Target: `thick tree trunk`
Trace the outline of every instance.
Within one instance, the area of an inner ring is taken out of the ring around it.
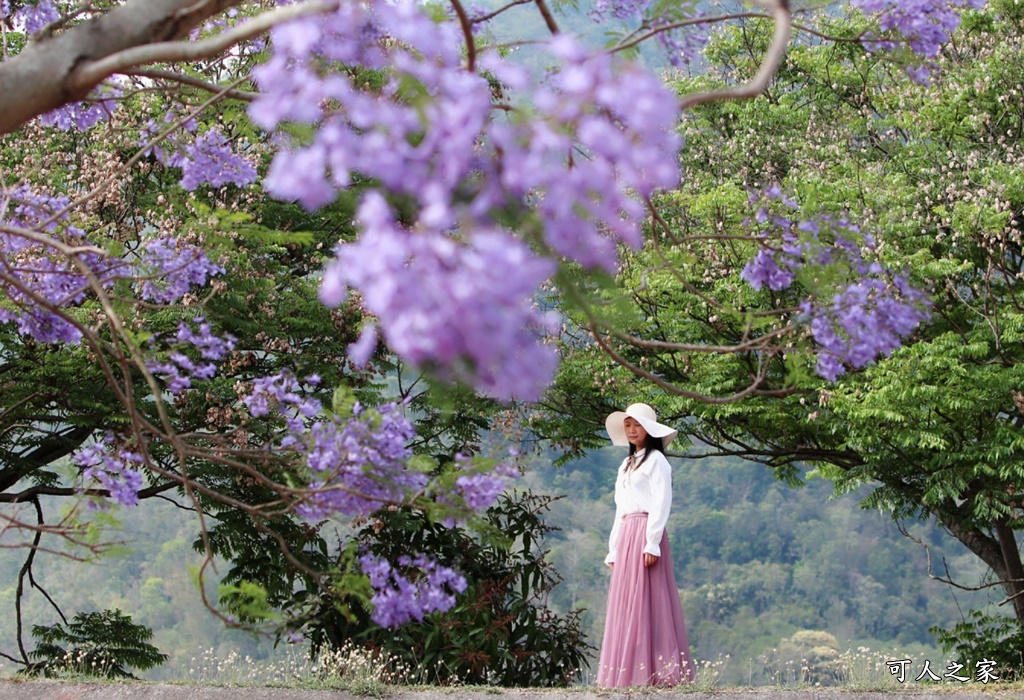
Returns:
[[[1014,532],[1003,519],[995,527],[1006,569],[1006,577],[1002,579],[1004,589],[1011,600],[1017,618],[1024,626],[1024,568]]]
[[[940,521],[955,537],[990,567],[1009,598],[1012,598],[1014,614],[1019,623],[1024,627],[1024,593],[1024,568],[1013,531],[1003,521],[995,528],[997,536],[994,538],[976,529],[965,526],[961,519],[946,513],[937,516]]]
[[[77,80],[75,73],[78,67],[127,49],[157,42],[172,41],[186,37],[193,28],[230,6],[239,4],[242,0],[128,0],[125,4],[56,35],[32,42],[20,53],[0,63],[0,134],[9,133],[32,118],[65,104],[82,98],[107,75],[91,81]]]

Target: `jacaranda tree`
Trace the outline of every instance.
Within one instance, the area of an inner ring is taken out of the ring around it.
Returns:
[[[562,318],[551,309],[554,295],[570,300],[586,318],[592,341],[640,376],[660,380],[606,343],[617,327],[616,308],[600,300],[625,251],[641,247],[643,225],[664,226],[655,195],[679,186],[679,116],[699,106],[761,95],[792,48],[802,42],[846,44],[882,57],[923,83],[963,12],[980,0],[850,1],[848,25],[823,3],[762,0],[713,16],[701,3],[598,2],[593,15],[618,19],[625,28],[606,47],[591,46],[561,29],[558,12],[543,0],[476,9],[462,3],[142,0],[75,2],[0,0],[0,134],[4,134],[0,248],[3,395],[0,410],[5,500],[18,506],[6,513],[7,533],[35,552],[46,534],[89,545],[95,540],[73,516],[51,523],[41,515],[40,496],[81,494],[101,508],[108,498],[126,506],[173,489],[199,514],[205,551],[214,552],[203,514],[241,513],[291,563],[328,591],[349,573],[319,558],[301,559],[301,540],[280,533],[281,519],[313,530],[329,518],[364,516],[383,506],[415,508],[437,521],[465,519],[492,504],[513,470],[507,460],[452,456],[446,464],[415,457],[416,429],[402,402],[375,405],[372,392],[350,393],[380,343],[398,361],[438,381],[465,385],[496,401],[538,400],[554,376]],[[741,349],[761,357],[746,386],[716,401],[761,393],[774,357],[814,358],[819,375],[831,379],[897,348],[929,314],[927,297],[899,270],[886,269],[876,252],[885,234],[812,209],[793,214],[788,193],[769,187],[749,194],[766,202],[737,236],[756,243],[745,277],[754,287],[792,291],[792,303],[745,320],[750,331],[731,347],[678,337],[669,342],[709,356]],[[674,64],[695,57],[711,28],[743,19],[773,28],[750,78],[680,95],[631,58],[643,42],[658,42]],[[381,562],[364,557],[376,619],[394,625],[452,605],[463,579],[423,551],[376,577]],[[486,22],[502,12],[538,12],[550,36],[532,41],[540,71],[515,63],[512,44],[487,41]],[[321,307],[280,308],[280,295],[297,294],[316,284]],[[263,318],[275,329],[240,335]],[[83,365],[91,388],[83,389],[73,368]],[[319,354],[325,344],[339,344],[345,353]],[[38,388],[26,382],[33,372],[46,380]]]

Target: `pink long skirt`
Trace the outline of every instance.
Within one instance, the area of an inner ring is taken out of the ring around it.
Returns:
[[[663,535],[660,545],[662,556],[649,569],[643,566],[643,549],[645,545],[647,513],[635,513],[626,516],[623,521],[610,584],[605,628],[597,679],[598,685],[605,687],[648,686],[669,686],[693,681],[694,673],[683,615],[672,566],[667,534]]]

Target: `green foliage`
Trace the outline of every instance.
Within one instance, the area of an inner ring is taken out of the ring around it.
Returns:
[[[979,611],[969,611],[966,619],[956,625],[952,629],[946,630],[936,627],[933,631],[944,651],[953,653],[955,657],[966,663],[988,660],[996,662],[994,672],[1002,681],[1014,681],[1024,677],[1024,630],[1019,620],[1011,617],[989,615]]]
[[[222,583],[218,588],[218,599],[230,613],[240,618],[259,623],[273,618],[277,615],[268,602],[268,593],[265,587],[253,582],[243,580],[232,584]]]
[[[510,687],[565,686],[578,677],[588,649],[580,627],[580,610],[558,615],[548,607],[548,596],[561,578],[545,558],[543,538],[551,529],[542,519],[553,498],[518,492],[503,496],[486,514],[487,534],[475,536],[461,527],[448,527],[428,520],[417,512],[405,509],[379,511],[356,536],[359,542],[374,554],[394,560],[403,553],[428,552],[443,565],[456,567],[467,579],[469,589],[458,596],[455,608],[393,630],[383,629],[371,623],[368,608],[357,600],[346,600],[350,593],[342,588],[322,602],[323,608],[311,626],[314,649],[340,648],[349,640],[382,654],[383,658],[414,669],[413,676],[421,682],[443,684],[461,683],[495,685]],[[337,613],[338,602],[355,616]]]
[[[77,613],[70,622],[48,626],[35,625],[31,634],[37,641],[37,646],[29,655],[35,661],[24,671],[29,675],[41,675],[47,677],[58,677],[68,675],[98,676],[108,678],[134,678],[128,669],[133,668],[144,671],[159,666],[168,656],[149,643],[153,633],[148,627],[134,624],[130,616],[122,614],[120,610],[105,610],[101,612]]]

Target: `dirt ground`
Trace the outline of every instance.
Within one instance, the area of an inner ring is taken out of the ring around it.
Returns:
[[[824,689],[778,689],[774,688],[734,689],[725,688],[702,692],[673,690],[610,691],[583,689],[533,691],[527,690],[452,689],[416,692],[398,692],[386,695],[385,700],[637,700],[649,696],[648,700],[828,700],[876,700],[892,696],[912,700],[1024,700],[1024,692],[1018,685],[1014,688],[1000,688],[998,684],[942,688],[899,688],[891,691],[877,690],[868,691]],[[367,700],[366,696],[357,696],[347,692],[272,688],[220,687],[161,684],[72,683],[51,681],[18,681],[0,680],[0,700]]]

